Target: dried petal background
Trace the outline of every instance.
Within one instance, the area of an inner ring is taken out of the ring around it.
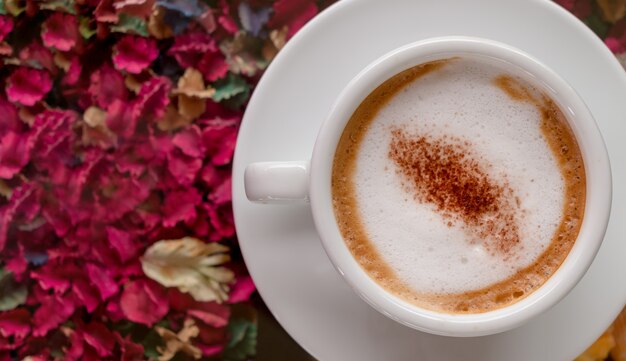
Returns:
[[[231,163],[237,132],[247,102],[265,68],[282,47],[309,20],[334,0],[0,0],[0,81],[5,91],[0,93],[0,360],[124,360],[251,359],[255,355],[257,330],[255,313],[248,300],[255,289],[242,261],[235,234],[231,204]],[[626,0],[558,0],[560,4],[586,22],[621,60],[626,62]],[[622,317],[579,360],[601,360],[610,354],[615,361],[626,360],[626,329]]]

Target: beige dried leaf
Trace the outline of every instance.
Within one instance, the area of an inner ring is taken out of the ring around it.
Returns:
[[[603,17],[608,21],[612,23],[615,23],[623,18],[626,14],[626,0],[596,0],[602,12]]]
[[[268,41],[264,45],[262,51],[263,56],[265,60],[270,61],[274,58],[279,51],[283,48],[286,43],[287,33],[288,29],[286,26],[280,29],[275,29],[270,32]]]
[[[167,106],[165,116],[157,121],[157,127],[162,131],[169,131],[181,128],[191,124],[192,119],[184,116],[180,114],[176,108],[171,105]]]
[[[82,140],[85,145],[96,145],[106,149],[117,142],[117,135],[110,130],[106,124],[106,112],[98,107],[92,106],[85,111],[83,116],[84,126],[83,125]]]
[[[185,237],[177,240],[161,240],[149,247],[141,260],[144,273],[149,277],[167,287],[176,287],[182,292],[189,293],[196,301],[213,301],[222,302],[228,299],[229,284],[233,282],[234,278],[233,272],[227,268],[218,266],[229,261],[228,247],[215,243],[205,243],[196,238]]]
[[[147,28],[150,35],[159,40],[172,37],[173,36],[173,32],[170,26],[165,23],[164,18],[166,10],[156,5],[149,18]]]
[[[614,361],[626,361],[626,308],[624,308],[618,316],[613,323],[612,327],[613,329],[612,333],[615,341],[615,347],[610,351],[611,356]]]
[[[609,354],[611,350],[615,345],[615,340],[612,334],[612,328],[610,328],[586,350],[573,361],[602,361],[606,359]]]
[[[165,328],[159,326],[155,327],[156,332],[161,336],[166,346],[162,347],[158,346],[157,351],[161,354],[158,359],[160,361],[170,361],[179,351],[195,359],[198,359],[203,355],[200,349],[191,344],[190,339],[199,336],[199,328],[197,327],[192,319],[186,319],[182,329],[177,333]]]
[[[178,95],[178,112],[184,117],[190,119],[194,119],[204,113],[206,106],[206,99],[210,98],[215,93],[215,89],[209,87],[205,89],[205,86],[202,74],[197,70],[193,68],[187,68],[183,76],[179,78],[177,88],[173,92]]]
[[[65,53],[61,52],[56,52],[53,59],[56,66],[57,66],[67,72],[71,64],[71,61]]]
[[[0,179],[0,195],[7,199],[10,199],[12,194],[12,189],[6,183],[6,182]]]

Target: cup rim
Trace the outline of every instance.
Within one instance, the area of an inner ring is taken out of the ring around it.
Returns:
[[[592,115],[582,99],[568,83],[556,73],[531,56],[518,49],[502,43],[482,38],[459,36],[448,36],[428,39],[405,45],[382,56],[363,69],[342,91],[321,127],[315,144],[311,161],[310,183],[310,199],[314,221],[324,248],[333,265],[358,295],[375,309],[397,322],[418,330],[440,335],[453,336],[481,336],[505,331],[516,327],[550,308],[570,292],[589,268],[602,242],[610,214],[612,190],[610,165],[607,151],[600,132]],[[365,97],[379,85],[397,73],[420,64],[463,54],[485,56],[503,60],[527,71],[529,76],[542,85],[552,98],[564,112],[579,144],[585,166],[587,194],[583,221],[577,240],[559,269],[538,289],[524,299],[503,308],[476,314],[450,314],[433,311],[413,305],[388,292],[368,276],[351,254],[342,237],[335,219],[331,193],[332,162],[339,139],[351,115]]]

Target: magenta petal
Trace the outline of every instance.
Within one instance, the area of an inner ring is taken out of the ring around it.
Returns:
[[[251,295],[256,289],[251,277],[249,275],[245,275],[237,278],[234,287],[233,285],[228,299],[228,303],[234,303],[243,302],[249,300]]]
[[[173,152],[168,155],[168,169],[170,173],[178,182],[181,186],[190,186],[194,181],[198,172],[202,166],[202,159],[198,158],[193,158],[177,152]]]
[[[9,179],[19,172],[30,160],[30,151],[32,147],[32,142],[26,134],[20,134],[10,131],[0,138],[0,178]]]
[[[117,69],[126,71],[133,74],[139,74],[153,62],[157,57],[159,53],[156,42],[153,39],[145,38],[139,36],[125,35],[114,47],[113,61]]]
[[[56,294],[61,294],[68,290],[70,285],[70,282],[65,275],[54,272],[55,270],[49,267],[45,267],[39,270],[31,272],[31,278],[38,281],[40,287],[45,290],[53,290]]]
[[[41,301],[41,305],[35,312],[33,316],[33,335],[37,337],[44,336],[46,335],[48,331],[58,327],[61,323],[66,321],[74,312],[76,306],[73,300],[68,297],[63,298],[57,295],[48,296]]]
[[[4,135],[9,131],[11,131],[19,133],[23,126],[23,122],[19,119],[18,115],[18,111],[14,104],[8,101],[2,96],[0,96],[0,135]]]
[[[121,337],[118,337],[118,342],[121,347],[121,361],[138,361],[144,359],[144,347],[141,345],[133,342],[128,335],[125,339],[121,339]]]
[[[223,78],[228,73],[229,67],[223,55],[219,51],[214,53],[206,53],[198,63],[197,66],[198,70],[203,74],[204,79],[210,82]]]
[[[132,259],[136,256],[138,250],[137,246],[131,239],[131,235],[126,232],[113,227],[106,227],[106,231],[109,242],[120,258],[120,260],[124,263]]]
[[[151,120],[162,118],[165,114],[166,108],[170,101],[169,94],[172,87],[171,82],[168,78],[160,76],[162,77],[155,77],[144,83],[142,85],[139,91],[133,111],[133,117],[137,119],[145,117]]]
[[[90,78],[90,83],[88,91],[98,106],[105,109],[116,99],[125,100],[128,96],[128,91],[124,82],[124,77],[119,72],[106,63],[93,73]]]
[[[88,263],[86,266],[87,274],[89,277],[92,285],[94,285],[99,291],[102,301],[107,299],[118,292],[118,287],[116,283],[108,270],[96,265],[92,263]]]
[[[168,51],[168,54],[174,56],[181,67],[185,68],[192,67],[196,67],[198,63],[206,53],[215,53],[219,51],[215,43],[215,41],[210,35],[203,32],[194,32],[180,35],[175,38],[174,43]]]
[[[197,347],[201,350],[203,355],[207,357],[217,355],[223,351],[224,349],[224,345],[208,345],[198,344]]]
[[[31,314],[25,309],[14,309],[4,312],[0,312],[0,334],[5,337],[13,336],[20,339],[26,337],[30,332],[30,324]]]
[[[127,103],[118,99],[114,99],[108,109],[105,121],[109,129],[118,135],[127,138],[131,137],[134,134],[137,122],[137,119],[133,117],[133,107]]]
[[[6,88],[6,92],[9,100],[15,102],[28,106],[32,106],[38,101],[42,99],[52,88],[52,82],[47,71],[24,67],[19,67],[8,77],[8,84]]]
[[[192,125],[186,129],[176,134],[173,138],[173,144],[179,148],[183,153],[191,157],[202,157],[205,151],[204,146],[201,140],[201,133],[200,129],[196,125]]]
[[[58,12],[54,12],[43,24],[43,30],[41,35],[44,45],[63,51],[68,51],[74,47],[78,39],[78,25],[75,16]]]
[[[13,27],[13,22],[12,18],[8,16],[0,15],[0,42],[4,41],[4,40],[8,34],[12,31]]]
[[[163,215],[163,225],[166,227],[174,227],[179,221],[189,222],[194,220],[196,216],[196,211],[195,207],[201,203],[202,197],[195,188],[188,188],[188,189],[177,191],[172,191],[167,193],[162,207]]]
[[[93,312],[100,303],[100,296],[97,289],[86,279],[79,278],[72,281],[72,290],[73,292],[81,302],[80,306],[81,305],[85,307],[88,312]]]
[[[142,280],[139,280],[128,283],[125,287],[120,300],[120,305],[123,312],[128,320],[150,326],[159,321],[169,311],[169,306],[166,292],[163,287],[153,282]]]
[[[34,187],[30,183],[26,183],[14,189],[8,204],[0,207],[0,250],[1,252],[4,248],[10,223],[12,222],[19,208],[34,191]]]
[[[83,329],[83,336],[86,343],[93,347],[100,357],[106,357],[111,356],[115,345],[115,336],[103,323],[93,322],[86,325]]]

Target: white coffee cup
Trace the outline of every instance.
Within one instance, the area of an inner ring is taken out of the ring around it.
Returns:
[[[262,162],[248,165],[245,172],[245,192],[251,201],[266,203],[284,203],[310,201],[315,224],[325,250],[336,269],[361,298],[377,310],[392,319],[415,329],[435,334],[451,336],[481,336],[505,331],[517,327],[556,304],[579,282],[592,262],[602,242],[610,214],[612,186],[609,159],[602,137],[591,113],[574,89],[556,73],[526,53],[507,45],[486,39],[463,37],[442,37],[416,42],[397,49],[383,56],[361,71],[346,87],[339,96],[318,134],[310,161],[292,162]],[[583,222],[576,242],[560,268],[536,291],[514,304],[488,312],[473,314],[453,314],[436,312],[413,305],[388,292],[369,277],[354,258],[343,240],[335,219],[331,193],[332,166],[337,145],[344,128],[356,108],[375,88],[399,72],[423,63],[464,55],[479,55],[502,60],[518,73],[522,72],[526,78],[533,78],[564,112],[578,142],[584,160],[586,176],[586,202]]]

